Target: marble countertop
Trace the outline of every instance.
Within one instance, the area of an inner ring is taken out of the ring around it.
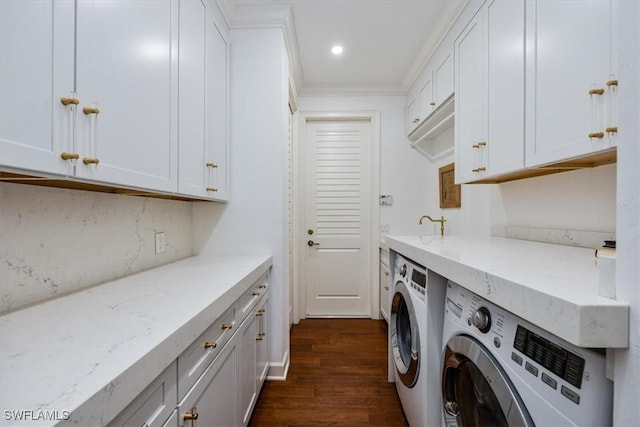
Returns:
[[[628,347],[629,303],[598,296],[598,274],[593,249],[543,243],[496,237],[476,238],[465,238],[453,236],[386,236],[385,240],[390,249],[403,255],[513,313],[575,345],[583,347],[620,348]]]
[[[64,297],[0,316],[0,395],[0,425],[33,425],[35,421],[19,422],[8,420],[7,411],[33,411],[32,416],[56,412],[63,419],[65,410],[70,412],[70,419],[62,421],[56,425],[104,425],[118,414],[194,340],[271,266],[271,256],[205,258],[201,256],[186,259],[117,280]],[[55,425],[56,421],[36,421],[37,426]]]

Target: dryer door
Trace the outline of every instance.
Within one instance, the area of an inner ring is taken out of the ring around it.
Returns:
[[[394,293],[391,305],[391,317],[390,322],[391,334],[391,346],[394,363],[396,370],[396,374],[401,380],[404,385],[410,388],[414,386],[418,378],[420,365],[420,346],[418,325],[414,307],[409,290],[402,281],[398,281],[394,288]]]
[[[463,335],[457,335],[449,340],[445,349],[442,376],[442,388],[445,422],[447,426],[535,426],[529,414],[513,385],[497,361],[480,342],[469,336]]]

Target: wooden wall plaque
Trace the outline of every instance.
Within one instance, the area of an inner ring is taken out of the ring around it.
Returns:
[[[461,186],[455,184],[455,163],[452,163],[439,168],[439,186],[440,208],[461,208]]]

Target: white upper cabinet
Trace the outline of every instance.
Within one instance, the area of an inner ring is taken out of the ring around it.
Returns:
[[[228,199],[227,172],[228,138],[227,131],[229,46],[226,35],[216,23],[215,3],[198,0],[180,2],[179,97],[179,193],[222,201]]]
[[[72,162],[61,159],[62,152],[73,153],[73,126],[75,104],[62,105],[61,98],[74,99],[74,1],[39,1],[1,0],[0,5],[0,111],[0,166],[65,175],[73,174]]]
[[[453,53],[452,44],[447,38],[440,46],[434,55],[432,60],[433,66],[433,95],[430,103],[431,111],[435,110],[454,94],[454,84]]]
[[[78,177],[109,183],[170,192],[177,192],[177,105],[174,101],[177,97],[177,77],[178,1],[147,1],[125,2],[115,0],[87,1],[77,2],[76,80],[77,96],[80,102],[77,116],[80,159],[76,173]]]
[[[420,112],[419,116],[421,121],[425,120],[433,110],[435,103],[433,100],[433,81],[431,73],[427,73],[427,79],[420,91],[419,100],[420,98]]]
[[[527,41],[526,166],[535,166],[587,154],[614,146],[615,133],[606,131],[612,126],[615,119],[610,117],[616,86],[608,86],[607,82],[615,79],[612,61],[612,2],[608,0],[593,0],[576,5],[574,1],[531,1],[526,3],[527,29]]]

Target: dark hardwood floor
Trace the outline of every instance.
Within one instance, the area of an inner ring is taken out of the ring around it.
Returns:
[[[286,381],[266,381],[249,425],[254,427],[261,426],[408,426],[393,383],[387,382],[387,327],[384,320],[355,319],[305,319],[291,329],[291,348],[290,367]]]

